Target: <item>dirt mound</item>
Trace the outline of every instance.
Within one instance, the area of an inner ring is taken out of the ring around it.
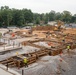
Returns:
[[[49,30],[53,30],[54,28],[54,26],[37,26],[32,28],[33,32],[35,30],[46,30],[44,31]]]

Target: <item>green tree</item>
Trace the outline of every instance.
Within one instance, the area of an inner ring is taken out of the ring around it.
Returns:
[[[37,17],[36,22],[36,24],[40,24],[40,19],[41,18]]]
[[[27,9],[20,9],[22,10],[12,8],[11,10],[8,6],[1,6],[0,11],[0,27],[5,26],[9,26],[13,25],[20,26],[24,26],[28,23],[34,22],[32,23],[36,24],[40,24],[40,22],[45,22],[46,25],[48,22],[48,21],[52,21],[61,20],[67,23],[71,22],[72,23],[76,23],[76,14],[75,14],[72,16],[71,12],[67,11],[63,11],[62,13],[53,11],[53,9],[51,12],[47,13],[43,14],[45,13],[40,14],[38,13],[33,13],[31,10]]]
[[[1,24],[3,24],[5,26],[9,26],[10,23],[12,19],[11,11],[8,6],[3,6],[5,7],[1,7],[0,16],[1,20]]]
[[[57,12],[55,15],[55,20],[61,20],[61,16],[62,17],[60,12]]]
[[[35,13],[33,15],[33,20],[34,24],[37,24],[38,23],[39,25],[40,21],[40,14],[36,13]]]
[[[76,23],[76,14],[74,14],[71,19],[71,23]]]
[[[13,18],[12,23],[17,26],[19,26],[19,27],[23,25],[24,17],[24,16],[21,10],[19,10],[13,9],[12,14]]]
[[[28,23],[34,22],[33,21],[33,13],[30,11],[32,10],[24,9],[22,11],[24,15],[24,20],[25,24]]]
[[[70,12],[68,11],[63,11],[62,16],[62,20],[65,22],[69,23],[71,20],[72,16]]]
[[[44,19],[45,24],[47,24],[49,20],[49,15],[50,14],[46,13]]]
[[[38,16],[40,16],[40,20],[43,21],[45,17],[45,14],[43,13]]]
[[[55,11],[52,10],[49,14],[49,21],[54,21],[55,19]]]

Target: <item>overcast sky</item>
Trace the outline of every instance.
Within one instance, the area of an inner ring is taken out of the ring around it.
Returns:
[[[57,12],[61,12],[65,10],[67,10],[71,12],[73,14],[75,14],[76,12],[76,0],[0,0],[0,8],[1,6],[5,6],[5,5],[10,7],[11,8],[15,8],[20,9],[25,8],[30,9],[34,12],[41,13],[51,12],[49,11],[54,10]]]

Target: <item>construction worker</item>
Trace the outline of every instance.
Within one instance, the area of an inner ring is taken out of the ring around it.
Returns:
[[[28,67],[28,62],[27,58],[24,58],[23,60],[25,67]]]
[[[17,57],[19,54],[17,51],[16,53]]]
[[[67,47],[67,51],[69,54],[70,46],[71,45],[68,45]]]
[[[62,41],[65,42],[65,38],[63,36]]]

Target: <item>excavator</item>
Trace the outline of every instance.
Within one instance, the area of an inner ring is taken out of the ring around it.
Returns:
[[[57,20],[57,25],[55,26],[54,27],[53,31],[60,31],[64,28],[61,26],[64,26],[64,22],[63,22],[59,20],[58,22]],[[46,39],[50,34],[50,33],[49,30],[46,34]],[[57,36],[55,35],[54,35],[51,33],[52,36],[55,37]]]
[[[55,26],[54,31],[60,31],[62,27],[60,27],[64,25],[64,22],[63,22],[59,20],[57,23],[57,26]]]

